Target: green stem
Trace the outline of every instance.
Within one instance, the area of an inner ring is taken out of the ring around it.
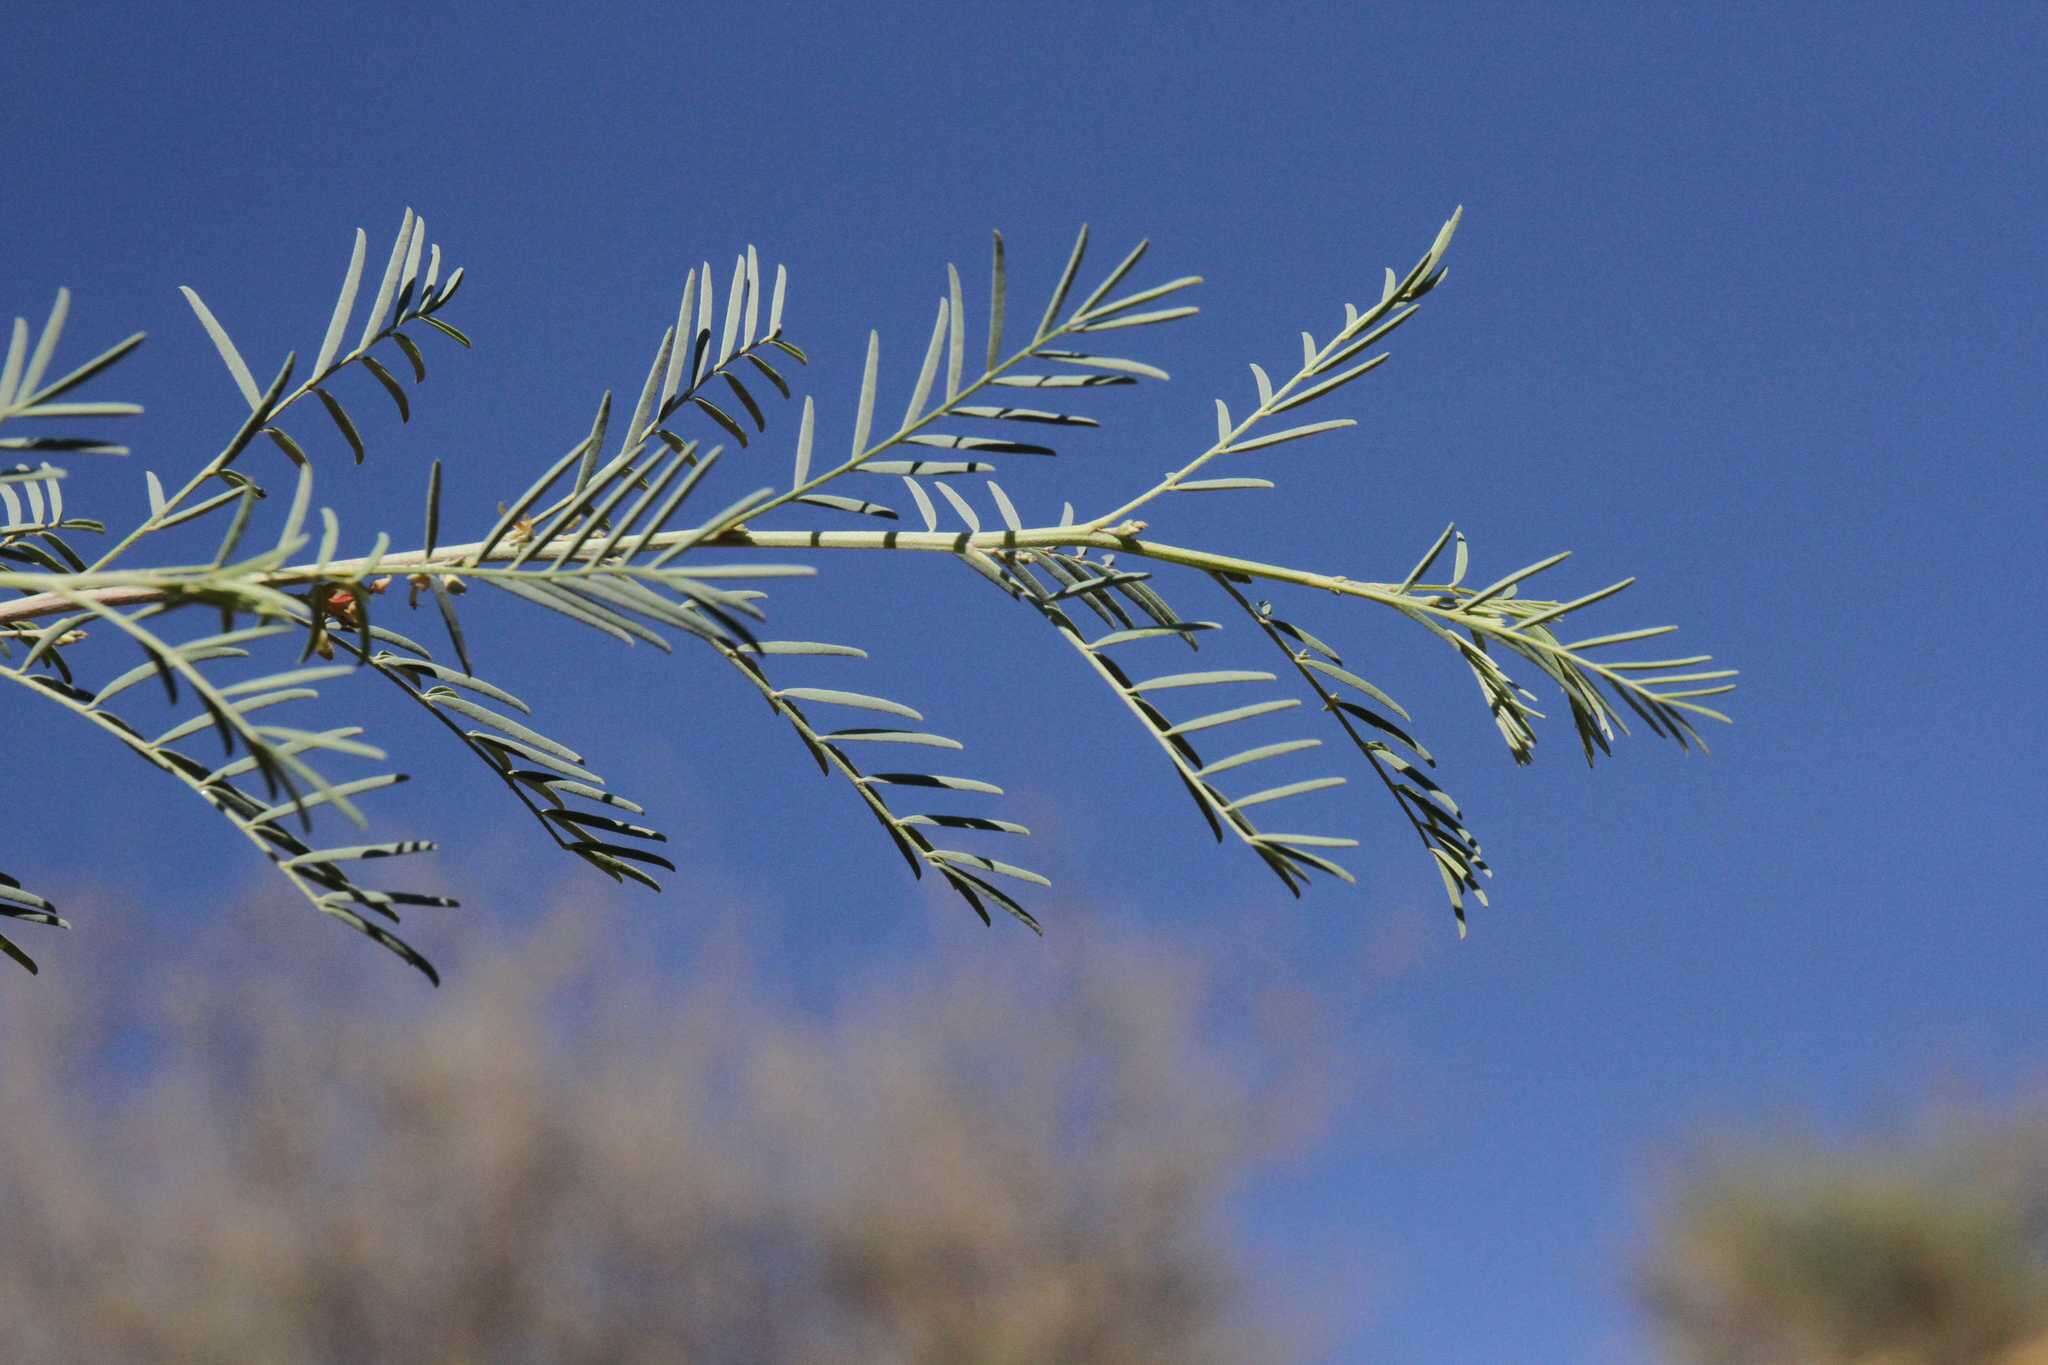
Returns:
[[[982,532],[848,531],[753,531],[733,528],[701,539],[696,549],[903,551],[954,554],[1068,546],[1121,553],[1210,573],[1233,574],[1355,598],[1495,639],[1524,654],[1541,655],[1565,666],[1590,672],[1642,699],[1720,719],[1713,710],[1682,700],[1664,700],[1624,672],[1604,666],[1553,641],[1519,631],[1500,620],[1444,604],[1445,589],[1431,589],[1428,596],[1404,593],[1394,584],[1367,582],[1084,527],[1072,526]],[[252,583],[208,571],[66,575],[67,592],[46,592],[0,604],[0,627],[77,608],[82,598],[106,605],[145,603],[212,587],[229,595],[252,586],[275,589],[358,578],[373,568],[386,572],[457,570],[480,542],[364,558],[294,566],[263,574]],[[631,576],[633,557],[702,535],[700,529],[633,538],[630,550],[621,548],[618,571]],[[55,575],[0,572],[0,588],[29,590],[49,584]],[[490,558],[510,560],[524,547],[499,547]],[[591,561],[596,550],[586,545],[575,558]]]

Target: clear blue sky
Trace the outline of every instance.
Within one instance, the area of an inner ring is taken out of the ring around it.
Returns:
[[[1703,762],[1639,738],[1591,774],[1555,725],[1533,771],[1513,768],[1458,666],[1413,632],[1327,601],[1303,609],[1407,700],[1502,872],[1463,945],[1410,838],[1361,784],[1326,808],[1362,838],[1363,888],[1291,902],[1257,865],[1212,846],[1168,774],[1050,634],[944,564],[825,565],[819,579],[778,594],[783,621],[827,634],[872,611],[870,681],[912,695],[1018,798],[1058,892],[1039,901],[1053,937],[1135,924],[1230,944],[1249,978],[1333,997],[1364,1080],[1317,1157],[1261,1187],[1251,1230],[1275,1275],[1355,1277],[1366,1295],[1330,1361],[1628,1363],[1644,1356],[1620,1274],[1648,1176],[1702,1128],[1794,1112],[1831,1125],[1880,1120],[1933,1086],[2009,1093],[2048,1063],[2048,934],[2041,922],[2043,627],[2029,601],[2043,564],[2048,24],[2038,7],[1018,6],[277,7],[35,6],[11,16],[0,56],[0,309],[38,316],[59,283],[75,287],[74,344],[151,332],[119,388],[151,406],[128,465],[80,469],[73,497],[140,511],[142,465],[181,471],[215,447],[235,398],[174,288],[197,285],[254,356],[314,345],[356,225],[386,239],[410,203],[470,273],[459,313],[478,351],[440,349],[406,437],[378,410],[369,470],[322,483],[358,532],[413,526],[426,459],[443,455],[466,529],[581,433],[599,390],[635,385],[688,265],[754,242],[791,268],[790,331],[811,347],[822,422],[846,432],[865,328],[879,325],[897,394],[953,258],[980,297],[989,228],[1006,232],[1018,296],[1043,289],[1082,218],[1108,252],[1150,234],[1157,275],[1205,273],[1201,319],[1143,343],[1174,384],[1096,405],[1108,434],[1008,483],[1033,518],[1138,488],[1203,438],[1212,394],[1243,399],[1246,360],[1280,361],[1466,205],[1450,278],[1351,403],[1361,427],[1272,467],[1283,488],[1255,506],[1172,508],[1171,535],[1365,577],[1397,578],[1447,518],[1473,537],[1481,577],[1569,546],[1565,588],[1641,574],[1614,626],[1682,621],[1684,641],[1745,669],[1736,726]],[[711,662],[591,649],[548,623],[496,675],[563,697],[550,719],[673,830],[690,875],[663,900],[615,898],[650,944],[684,940],[714,904],[746,903],[803,992],[932,939],[944,953],[1059,951],[928,904],[869,822]],[[240,841],[124,760],[74,747],[49,716],[8,715],[8,769],[63,763],[72,779],[9,799],[7,866],[48,886],[89,860],[101,885],[165,928],[255,884]],[[441,869],[484,916],[577,869],[544,864],[491,785],[451,763],[385,809],[451,845]],[[307,922],[307,951],[368,951]]]

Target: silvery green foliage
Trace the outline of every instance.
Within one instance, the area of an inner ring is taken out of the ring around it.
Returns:
[[[63,291],[41,332],[16,321],[0,375],[0,449],[37,457],[0,478],[1,676],[129,749],[219,811],[310,904],[434,975],[394,929],[401,909],[451,900],[361,884],[368,864],[432,849],[424,840],[334,842],[334,817],[364,827],[357,799],[402,780],[356,727],[312,707],[320,683],[365,668],[383,676],[496,778],[556,845],[613,878],[654,886],[664,836],[577,751],[542,732],[531,706],[478,674],[461,626],[458,596],[482,584],[622,642],[704,647],[723,659],[792,726],[823,773],[844,781],[918,876],[935,872],[984,919],[996,908],[1038,928],[1009,885],[1047,879],[997,853],[1025,827],[975,809],[1001,790],[984,779],[934,771],[959,741],[927,729],[914,706],[845,685],[857,645],[773,638],[760,584],[815,572],[808,562],[760,562],[752,552],[887,551],[950,558],[1049,624],[1149,736],[1217,839],[1242,845],[1296,895],[1316,876],[1355,880],[1337,858],[1355,838],[1297,830],[1294,798],[1344,784],[1340,773],[1260,781],[1261,765],[1322,746],[1296,716],[1277,739],[1256,723],[1310,702],[1399,808],[1435,866],[1460,926],[1490,869],[1403,708],[1296,615],[1254,595],[1271,584],[1355,599],[1397,612],[1448,646],[1470,672],[1512,756],[1530,761],[1539,713],[1502,661],[1528,665],[1560,689],[1589,762],[1635,714],[1654,734],[1693,746],[1695,717],[1727,719],[1702,702],[1735,686],[1706,656],[1616,660],[1610,651],[1669,633],[1671,626],[1578,635],[1577,614],[1629,587],[1628,579],[1564,601],[1522,595],[1563,553],[1469,587],[1467,540],[1449,526],[1398,581],[1356,580],[1178,546],[1148,535],[1180,495],[1267,491],[1273,481],[1250,474],[1288,447],[1355,424],[1326,413],[1344,389],[1388,359],[1380,345],[1442,281],[1456,214],[1406,274],[1389,270],[1371,307],[1351,306],[1326,342],[1302,333],[1300,365],[1277,381],[1258,363],[1238,416],[1218,397],[1215,441],[1109,512],[1030,527],[994,475],[1049,455],[1103,390],[1167,379],[1163,369],[1120,353],[1139,333],[1196,313],[1183,299],[1198,277],[1137,284],[1142,242],[1077,299],[1089,234],[1083,229],[1035,324],[1010,328],[1003,240],[995,236],[985,316],[977,329],[952,266],[899,421],[882,415],[881,340],[871,332],[844,454],[830,455],[808,395],[782,457],[759,449],[807,356],[783,330],[787,275],[747,249],[720,292],[709,264],[692,271],[628,414],[603,395],[589,429],[504,505],[482,539],[453,545],[442,536],[439,462],[429,471],[420,544],[396,551],[388,534],[347,546],[333,510],[314,504],[315,446],[328,428],[361,464],[366,449],[337,381],[356,370],[407,419],[430,344],[470,345],[447,313],[462,281],[408,210],[371,292],[361,231],[312,366],[289,355],[263,385],[197,292],[183,291],[248,407],[224,448],[174,490],[147,470],[148,515],[90,561],[72,543],[106,527],[66,513],[59,456],[128,454],[96,437],[46,434],[140,409],[74,395],[140,344],[139,334],[48,380],[69,307]],[[218,546],[203,562],[138,566],[132,554],[160,532],[204,521]],[[1166,593],[1212,600],[1246,653],[1228,667],[1187,668],[1161,659],[1218,642],[1223,624],[1181,611]],[[432,601],[447,637],[433,648],[388,627],[382,595]],[[152,735],[114,708],[144,684],[162,687],[182,718]],[[87,680],[68,656],[90,634],[121,642],[133,666]],[[0,873],[0,915],[64,926],[47,901]],[[283,454],[291,492],[272,502],[242,461],[263,444]],[[783,529],[799,505],[893,529]],[[887,488],[905,496],[919,529],[903,529]],[[741,494],[707,492],[738,467]],[[0,949],[34,971],[18,945],[0,936]],[[222,753],[196,758],[210,730]]]

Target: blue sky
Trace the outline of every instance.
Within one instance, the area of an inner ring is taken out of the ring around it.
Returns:
[[[907,952],[1033,954],[1111,927],[1221,943],[1253,984],[1303,983],[1335,1003],[1364,1080],[1320,1152],[1259,1189],[1249,1232],[1273,1273],[1357,1277],[1330,1361],[1629,1361],[1643,1358],[1621,1271],[1660,1163],[1706,1130],[1790,1115],[1831,1127],[1881,1123],[1932,1090],[2009,1095],[2048,1063],[2048,938],[2039,922],[2043,631],[2028,598],[2043,551],[2045,33],[2039,8],[1294,6],[488,7],[422,12],[219,4],[197,23],[167,7],[78,5],[17,17],[0,60],[0,309],[38,316],[58,284],[75,288],[74,345],[152,334],[115,387],[150,406],[127,465],[78,469],[72,497],[140,515],[143,466],[180,471],[214,449],[235,397],[174,287],[198,286],[252,356],[314,345],[357,225],[386,240],[411,204],[470,274],[458,312],[478,351],[439,349],[408,433],[377,411],[367,471],[320,485],[359,533],[414,526],[426,460],[445,457],[459,526],[476,526],[583,431],[600,390],[635,386],[689,266],[753,243],[791,268],[790,332],[808,346],[824,431],[848,430],[866,328],[882,330],[886,393],[905,387],[950,258],[981,297],[989,228],[1006,233],[1016,299],[1044,290],[1084,218],[1107,259],[1149,234],[1152,278],[1204,273],[1203,315],[1138,343],[1175,382],[1093,405],[1104,433],[1006,484],[1031,520],[1118,501],[1200,446],[1214,395],[1244,399],[1247,361],[1280,362],[1466,206],[1448,280],[1346,407],[1361,426],[1263,469],[1281,488],[1156,517],[1155,534],[1368,578],[1397,578],[1449,518],[1472,538],[1480,578],[1571,547],[1559,591],[1642,577],[1604,621],[1685,626],[1679,641],[1742,667],[1745,683],[1706,761],[1638,738],[1590,774],[1557,724],[1527,771],[1509,762],[1461,669],[1411,629],[1321,600],[1300,609],[1408,703],[1501,872],[1467,943],[1455,942],[1431,872],[1391,813],[1356,782],[1323,808],[1361,838],[1362,888],[1290,901],[1257,865],[1214,847],[1156,757],[1047,632],[944,563],[823,562],[819,579],[776,594],[789,633],[858,631],[876,655],[861,684],[922,703],[1039,827],[1046,947],[913,888],[869,821],[711,661],[612,652],[481,605],[500,678],[558,698],[550,719],[674,831],[689,877],[660,901],[597,894],[652,946],[683,944],[711,909],[745,906],[803,994]],[[37,885],[89,877],[165,929],[257,884],[237,839],[38,716],[10,715],[8,769],[74,773],[9,806],[8,868]],[[415,760],[423,779],[383,810],[450,845],[438,872],[486,916],[564,878],[475,774]],[[361,951],[308,923],[307,951]],[[392,716],[394,747],[429,738]]]

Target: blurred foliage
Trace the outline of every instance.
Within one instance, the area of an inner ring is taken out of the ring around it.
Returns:
[[[151,964],[150,988],[0,996],[0,1311],[12,1360],[60,1362],[797,1362],[1271,1362],[1303,1357],[1292,1326],[1248,1296],[1233,1260],[1225,1202],[1255,1164],[1299,1137],[1305,1088],[1207,1040],[1201,1017],[1217,1000],[1196,964],[1152,950],[1091,952],[1081,967],[893,973],[887,989],[807,1012],[751,984],[739,954],[708,951],[677,978],[584,937],[588,914],[547,918],[526,942],[471,962],[456,985],[424,1001],[373,974],[308,966],[282,933],[227,925],[187,965]]]
[[[1689,1172],[1663,1216],[1641,1274],[1642,1293],[1673,1359],[1700,1365],[2048,1365],[2048,1109],[2013,1117],[1946,1116],[1895,1140],[1841,1148],[1803,1140],[1722,1153]]]

